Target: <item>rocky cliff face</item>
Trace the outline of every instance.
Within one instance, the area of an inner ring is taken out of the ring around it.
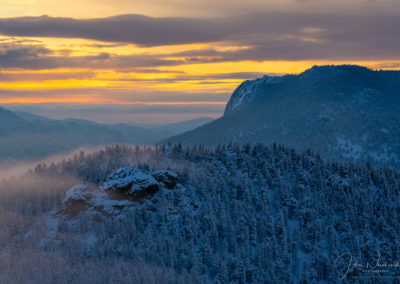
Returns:
[[[228,115],[237,111],[245,110],[247,108],[252,107],[256,103],[258,98],[262,93],[266,85],[267,86],[272,86],[281,82],[290,77],[290,75],[282,76],[281,77],[277,76],[276,77],[264,75],[264,77],[253,80],[247,80],[240,85],[233,93],[230,99],[227,104],[224,115]]]

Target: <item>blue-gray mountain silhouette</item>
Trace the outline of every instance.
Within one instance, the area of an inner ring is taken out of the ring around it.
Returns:
[[[316,66],[298,75],[288,75],[277,77],[265,76],[259,79],[243,82],[233,93],[221,118],[196,129],[163,141],[176,143],[214,145],[232,142],[237,144],[262,142],[283,144],[300,149],[310,148],[329,158],[362,162],[369,161],[377,165],[400,166],[400,71],[374,71],[364,67],[349,65],[340,66]]]

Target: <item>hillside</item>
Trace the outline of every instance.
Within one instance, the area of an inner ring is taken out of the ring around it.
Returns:
[[[151,129],[155,131],[162,132],[164,132],[168,137],[183,133],[191,130],[206,124],[216,119],[208,117],[201,117],[199,118],[193,119],[185,121],[178,123],[174,123],[166,125],[150,128]]]
[[[161,139],[178,134],[201,125],[209,121],[205,119],[201,119],[168,125],[154,129],[148,129],[128,124],[106,125],[82,119],[71,119],[56,120],[24,112],[14,112],[0,107],[0,161],[13,160],[25,160],[42,158],[50,155],[68,152],[79,147],[89,146],[94,146],[117,143],[136,144],[153,144]]]
[[[311,152],[298,153],[282,146],[225,146],[212,150],[201,147],[186,149],[179,147],[138,148],[114,147],[89,155],[82,154],[56,164],[39,166],[24,176],[0,182],[0,206],[1,212],[0,253],[1,257],[0,282],[9,283],[11,279],[20,283],[69,283],[149,283],[266,283],[266,279],[272,283],[354,283],[355,277],[399,277],[398,267],[390,267],[380,272],[363,272],[363,268],[354,266],[346,273],[350,255],[342,255],[347,252],[352,254],[354,263],[395,263],[398,258],[400,231],[398,216],[400,209],[400,172],[396,170],[325,161]]]
[[[162,143],[172,142],[173,143],[215,145],[232,142],[241,144],[262,142],[268,144],[276,142],[300,149],[312,149],[321,153],[324,158],[360,162],[370,161],[376,165],[400,166],[400,71],[374,71],[361,66],[344,65],[342,66],[316,66],[298,75],[289,75],[278,77],[265,76],[259,79],[242,83],[232,95],[222,117],[202,127],[162,141]]]

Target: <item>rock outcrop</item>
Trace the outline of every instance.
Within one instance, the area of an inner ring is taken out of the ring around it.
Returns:
[[[155,193],[160,189],[161,185],[150,173],[146,173],[141,170],[134,168],[130,168],[121,168],[117,170],[108,176],[105,183],[100,187],[104,190],[108,191],[112,190],[114,193],[126,195],[126,197],[134,200],[146,197]]]
[[[69,217],[74,217],[80,213],[88,210],[92,211],[99,212],[105,215],[113,215],[119,213],[124,207],[130,206],[134,204],[134,202],[128,199],[117,198],[112,194],[99,188],[88,185],[82,185],[84,184],[75,186],[68,190],[62,204],[61,210],[58,212]]]
[[[165,170],[160,170],[155,172],[154,171],[153,175],[156,180],[161,183],[164,184],[165,187],[169,189],[173,189],[177,185],[178,179],[178,175],[175,173],[171,171]]]
[[[90,210],[99,212],[108,215],[113,215],[119,212],[128,206],[132,206],[139,200],[151,196],[164,189],[174,189],[177,185],[178,179],[178,175],[172,171],[162,170],[151,172],[145,172],[139,169],[126,167],[117,170],[109,175],[104,183],[99,187],[91,185],[77,185],[68,190],[62,204],[62,206],[58,213],[71,217],[77,216],[80,212]]]

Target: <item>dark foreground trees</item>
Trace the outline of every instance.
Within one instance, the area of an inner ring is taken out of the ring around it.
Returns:
[[[381,262],[393,263],[400,259],[400,194],[400,172],[392,169],[324,161],[310,151],[302,153],[277,145],[269,147],[259,144],[252,146],[220,146],[210,150],[200,146],[191,148],[175,147],[135,148],[117,146],[89,155],[82,154],[54,165],[41,165],[23,177],[4,180],[0,185],[0,256],[0,282],[56,282],[99,283],[114,282],[123,283],[164,282],[277,283],[337,281],[347,260],[337,258],[348,251],[361,264]],[[57,209],[66,192],[71,186],[81,183],[99,184],[114,170],[125,165],[149,169],[171,169],[179,174],[181,187],[166,194],[156,194],[123,211],[119,216],[83,213],[72,219],[57,215]],[[361,281],[350,277],[363,275],[360,270],[352,267],[344,280],[352,283]],[[400,275],[399,271],[394,268],[378,274],[382,276]]]

